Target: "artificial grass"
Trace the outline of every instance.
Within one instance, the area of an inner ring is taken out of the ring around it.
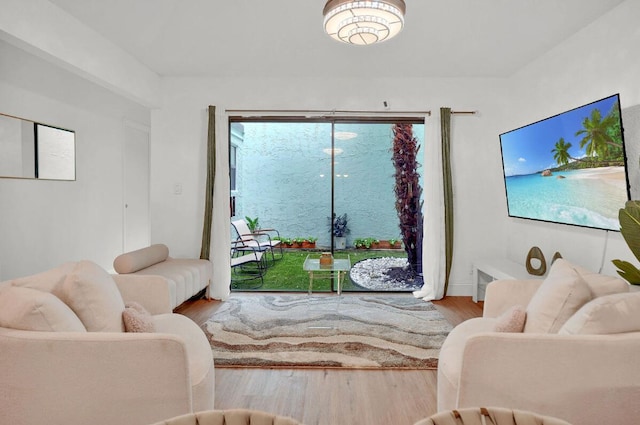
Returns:
[[[306,250],[284,249],[283,258],[275,261],[275,264],[270,264],[264,277],[264,284],[258,288],[259,280],[240,282],[233,282],[232,291],[270,291],[307,292],[309,285],[309,274],[303,270],[303,264],[308,255],[319,257],[321,250]],[[406,258],[406,253],[403,249],[389,250],[379,250],[356,249],[350,250],[334,251],[334,258],[345,258],[349,257],[352,265],[363,259],[381,257],[399,257]],[[313,292],[331,292],[331,278],[322,278],[315,275],[313,285]],[[344,279],[343,286],[343,291],[369,291],[354,284],[347,273]]]

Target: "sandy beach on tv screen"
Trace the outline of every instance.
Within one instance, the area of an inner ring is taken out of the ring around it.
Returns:
[[[621,166],[612,166],[610,167],[604,167],[584,169],[575,171],[570,178],[589,179],[599,179],[611,184],[618,186],[624,189],[626,186],[625,169]]]

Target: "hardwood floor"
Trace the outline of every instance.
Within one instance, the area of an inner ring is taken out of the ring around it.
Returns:
[[[244,408],[261,410],[291,417],[307,425],[410,425],[436,412],[436,384],[437,374],[435,370],[371,370],[216,368],[215,405],[217,409]],[[455,325],[470,318],[482,315],[482,304],[473,303],[470,297],[448,297],[434,303],[451,324]],[[218,301],[196,300],[189,301],[178,308],[175,312],[186,315],[201,326],[222,304]]]

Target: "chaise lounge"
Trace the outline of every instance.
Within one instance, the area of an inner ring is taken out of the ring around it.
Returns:
[[[155,244],[148,247],[121,254],[115,259],[113,265],[116,272],[120,274],[128,274],[149,276],[154,275],[164,277],[168,283],[170,309],[174,309],[185,301],[204,290],[205,297],[209,297],[209,287],[213,273],[212,263],[208,260],[201,259],[173,258],[169,256],[169,248],[163,244]],[[165,288],[157,288],[161,290]]]

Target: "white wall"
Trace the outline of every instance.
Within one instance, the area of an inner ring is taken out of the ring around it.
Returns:
[[[164,79],[162,109],[152,112],[152,242],[166,242],[176,256],[193,256],[199,253],[202,224],[207,124],[206,107],[212,103],[224,114],[224,109],[264,109],[383,110],[382,101],[387,100],[394,110],[431,110],[432,114],[426,124],[426,145],[421,152],[428,152],[430,143],[440,143],[439,108],[445,106],[461,111],[478,110],[477,116],[453,115],[452,126],[452,146],[456,217],[454,270],[452,276],[453,290],[470,294],[471,261],[480,256],[503,255],[505,234],[501,224],[506,213],[506,202],[504,198],[499,144],[497,136],[508,94],[504,89],[504,81],[489,79],[392,79],[340,78],[328,76],[321,79],[238,79],[168,78]],[[214,238],[228,239],[228,232],[214,229]],[[219,132],[218,143],[228,143],[226,132]],[[182,184],[182,195],[172,194],[176,183]],[[228,194],[223,195],[218,202],[228,202]]]
[[[640,12],[640,1],[629,0],[576,34],[517,73],[509,82],[511,95],[509,109],[499,131],[507,131],[619,92],[623,109],[640,104],[640,56],[637,49],[640,44],[640,27],[637,22]],[[549,261],[557,250],[567,259],[595,270],[603,264],[603,273],[617,275],[611,260],[619,258],[635,261],[619,233],[527,221],[515,219],[506,219],[508,237],[503,254],[520,263],[524,263],[528,249],[535,245],[540,247]],[[625,144],[637,146],[640,141],[625,133]],[[629,165],[638,166],[638,158],[630,158]],[[638,186],[640,182],[631,182],[632,186]]]
[[[93,260],[108,270],[112,269],[112,261],[123,249],[123,206],[122,149],[124,138],[124,118],[150,126],[150,111],[34,56],[0,41],[0,112],[76,131],[76,181],[49,181],[0,178],[0,281],[45,270],[67,261],[85,259]]]
[[[169,243],[180,255],[196,255],[200,245],[206,130],[206,106],[216,104],[219,109],[309,109],[382,110],[382,101],[387,100],[395,110],[430,110],[434,113],[427,121],[426,137],[427,145],[423,152],[428,153],[429,143],[439,143],[439,106],[449,106],[456,110],[479,110],[476,116],[454,116],[452,132],[452,167],[455,195],[455,250],[449,295],[471,294],[471,264],[474,259],[492,257],[508,257],[523,265],[530,246],[539,245],[549,260],[556,250],[568,259],[596,270],[604,263],[603,272],[616,275],[610,259],[632,257],[619,233],[513,219],[507,216],[498,134],[615,93],[620,93],[623,108],[640,103],[640,57],[637,53],[640,37],[640,30],[635,20],[640,14],[640,2],[629,0],[526,67],[509,79],[380,79],[327,77],[320,79],[238,79],[168,78],[164,79],[162,109],[153,113],[153,168],[152,199],[154,210],[152,217],[152,239]],[[184,189],[182,195],[171,194],[174,183],[181,183]],[[226,133],[220,132],[219,142],[226,143]],[[226,238],[226,232],[219,232],[213,237]],[[227,202],[226,197],[220,197],[218,202]],[[626,143],[640,143],[636,139]]]
[[[640,15],[640,2],[629,0],[509,79],[387,79],[324,77],[320,79],[234,78],[165,78],[162,82],[160,108],[151,114],[151,179],[152,242],[167,242],[174,256],[198,256],[202,225],[208,104],[219,106],[219,143],[226,143],[225,109],[309,109],[382,110],[382,101],[387,100],[394,110],[432,110],[432,115],[427,121],[425,154],[433,143],[439,143],[439,107],[448,106],[456,110],[478,110],[477,116],[453,116],[452,149],[455,198],[455,249],[450,294],[471,293],[471,262],[479,257],[506,256],[522,263],[530,246],[538,244],[549,258],[557,249],[568,259],[596,268],[606,247],[606,264],[613,258],[630,255],[619,234],[541,223],[525,222],[507,217],[497,134],[620,91],[623,108],[640,103],[640,59],[637,54],[640,32],[635,19]],[[142,83],[113,89],[120,79],[83,68],[82,46],[75,45],[75,54],[47,61],[37,58],[55,55],[48,44],[37,43],[48,37],[61,38],[52,32],[35,39],[12,24],[9,14],[2,22],[3,38],[17,45],[41,51],[37,57],[20,53],[16,48],[0,42],[0,111],[77,131],[77,181],[68,183],[0,179],[0,280],[38,271],[71,259],[90,258],[108,268],[122,246],[122,168],[123,118],[148,125],[150,111],[102,89],[106,86],[131,98],[146,98],[144,104],[155,104],[156,79],[123,56],[121,66],[130,65]],[[113,58],[111,47],[92,37],[91,56]],[[218,208],[226,209],[227,193],[217,195]],[[214,228],[214,238],[225,241],[229,235]],[[75,75],[49,64],[54,62],[73,69]],[[14,13],[22,13],[21,2],[11,1]],[[175,194],[175,183],[182,184],[182,194]],[[77,27],[76,35],[86,30]],[[90,84],[85,77],[100,84]]]

